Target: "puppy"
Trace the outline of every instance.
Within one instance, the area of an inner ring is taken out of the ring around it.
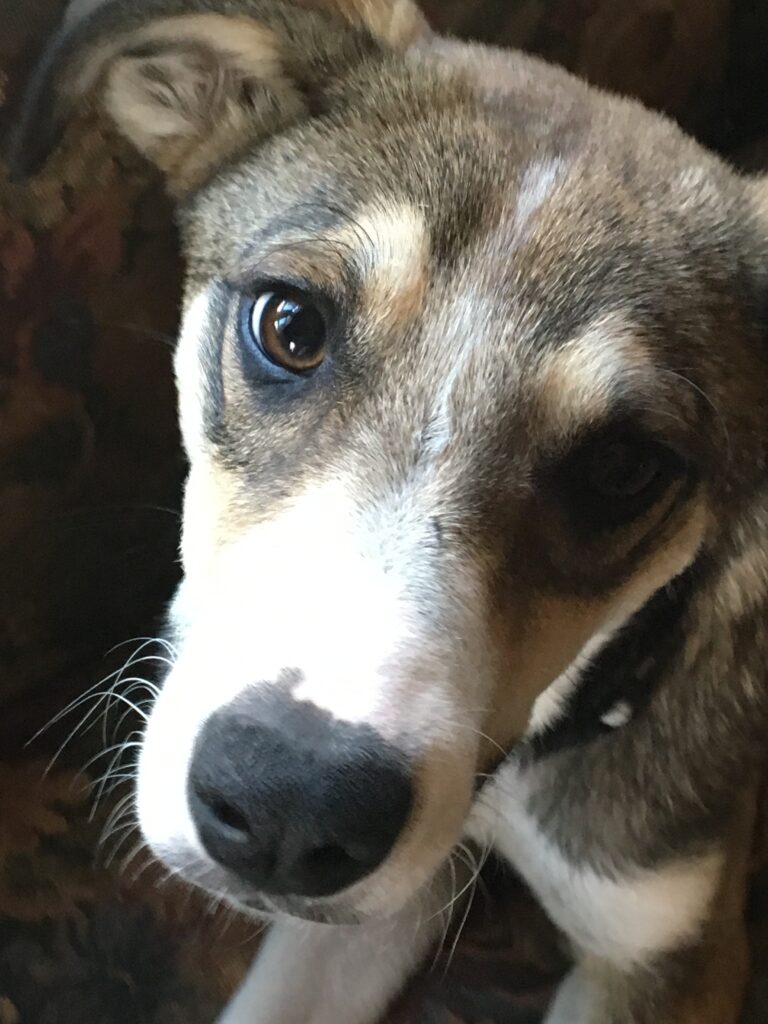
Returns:
[[[222,1019],[227,1024],[372,1024],[441,934],[443,909],[458,889],[452,852],[463,839],[495,850],[515,867],[571,942],[576,965],[556,996],[546,1024],[731,1024],[737,1020],[749,969],[742,907],[756,792],[766,752],[768,344],[768,181],[742,178],[664,119],[527,57],[436,39],[407,0],[115,0],[67,21],[32,82],[12,153],[17,176],[39,169],[77,106],[93,101],[164,174],[177,203],[189,274],[176,360],[182,430],[189,460],[182,547],[185,576],[170,613],[176,656],[146,728],[138,775],[137,812],[148,843],[173,870],[275,925],[255,967]]]

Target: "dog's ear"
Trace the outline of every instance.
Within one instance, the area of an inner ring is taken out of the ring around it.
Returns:
[[[367,31],[381,41],[392,46],[403,47],[430,33],[427,22],[412,0],[299,0],[301,6],[308,8],[313,7],[327,10],[340,16],[349,23]]]
[[[747,223],[747,265],[751,271],[748,279],[756,283],[758,292],[758,303],[762,316],[768,320],[768,174],[760,174],[750,173],[743,181],[746,193],[748,214]]]
[[[276,131],[322,104],[323,94],[342,71],[384,46],[405,46],[427,31],[426,23],[409,0],[157,0],[103,0],[83,18],[69,17],[48,47],[31,82],[9,153],[10,174],[16,179],[30,176],[44,164],[75,109],[83,102],[102,104],[120,132],[165,173],[171,191],[180,196],[193,189],[246,143]]]

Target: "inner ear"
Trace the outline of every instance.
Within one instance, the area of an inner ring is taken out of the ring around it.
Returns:
[[[250,21],[215,15],[196,15],[157,24],[107,66],[103,103],[120,131],[166,174],[173,191],[185,192],[199,183],[211,167],[222,164],[243,141],[272,132],[306,112],[303,100],[292,82],[282,72],[277,41],[269,30]]]

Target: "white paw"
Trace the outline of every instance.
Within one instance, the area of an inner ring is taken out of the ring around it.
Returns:
[[[577,967],[572,970],[559,987],[552,1005],[543,1024],[610,1024],[606,1011],[605,1000],[601,996],[600,986],[581,968]]]

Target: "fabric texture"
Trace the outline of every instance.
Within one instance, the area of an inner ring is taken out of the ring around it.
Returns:
[[[93,117],[83,116],[33,186],[12,185],[0,173],[0,1024],[209,1024],[246,967],[258,943],[255,927],[173,881],[141,851],[131,818],[129,781],[141,711],[151,694],[141,680],[155,675],[165,652],[141,639],[152,636],[177,579],[178,508],[184,468],[178,441],[170,356],[180,297],[181,269],[171,211],[154,174]],[[522,47],[565,65],[604,87],[632,93],[672,114],[707,143],[757,164],[765,151],[768,0],[425,0],[424,8],[437,28],[500,45]],[[498,865],[489,865],[478,887],[479,896],[461,934],[450,934],[431,971],[416,980],[391,1017],[391,1024],[517,1024],[538,1021],[566,961],[557,935],[519,883]],[[0,7],[0,137],[12,126],[21,90],[43,42],[62,13],[62,0],[4,0]],[[751,905],[759,948],[768,948],[768,886],[757,886]],[[768,991],[761,997],[759,973],[752,1020],[768,1020]]]

